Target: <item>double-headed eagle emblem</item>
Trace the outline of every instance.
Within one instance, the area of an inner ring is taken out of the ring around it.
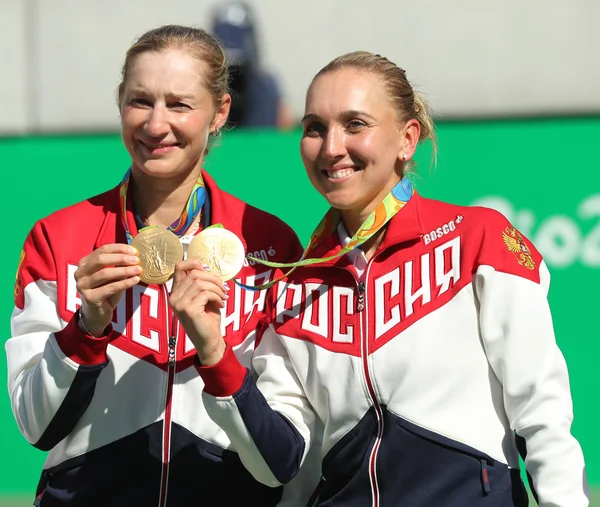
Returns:
[[[16,299],[21,293],[23,282],[22,283],[21,272],[20,274],[22,264],[25,257],[25,250],[23,249],[21,253],[20,259],[18,264],[15,283],[14,290],[14,298]]]
[[[521,265],[530,270],[535,269],[536,264],[532,257],[531,253],[522,236],[514,227],[506,227],[502,232],[503,240],[508,250],[514,254],[519,265]]]

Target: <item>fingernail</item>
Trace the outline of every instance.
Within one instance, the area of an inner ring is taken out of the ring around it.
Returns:
[[[138,276],[136,276],[132,278],[132,280],[135,284],[139,283],[140,279]]]
[[[139,262],[139,257],[135,256],[129,256],[127,259],[128,262],[135,263]]]
[[[128,251],[131,255],[137,256],[138,252],[136,248],[129,246]]]
[[[202,264],[203,269],[206,271],[210,271],[210,267],[208,265],[204,264]]]
[[[229,291],[230,289],[230,288],[227,283],[223,283],[223,287],[225,291]]]
[[[230,295],[229,294],[225,294],[223,297],[223,299],[229,299]]]

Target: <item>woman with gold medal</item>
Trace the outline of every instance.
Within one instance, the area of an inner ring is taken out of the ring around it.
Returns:
[[[205,383],[204,403],[208,413],[228,434],[249,471],[261,482],[276,487],[296,476],[314,437],[316,420],[325,422],[322,450],[323,477],[309,505],[329,507],[525,507],[529,500],[519,473],[519,454],[523,457],[540,507],[585,507],[589,502],[582,449],[570,431],[573,414],[566,363],[556,344],[547,299],[549,273],[538,251],[500,214],[490,209],[454,205],[428,199],[415,192],[407,176],[418,143],[435,137],[425,100],[411,87],[404,70],[380,55],[359,51],[336,58],[315,76],[307,93],[300,152],[310,181],[332,206],[313,235],[301,262],[264,264],[285,270],[286,280],[276,281],[267,298],[267,316],[253,360],[254,374],[244,367],[218,333],[204,334],[200,355]]]
[[[259,323],[264,313],[264,293],[245,291],[231,279],[243,284],[266,283],[272,276],[272,268],[244,262],[244,251],[268,251],[279,262],[297,258],[301,250],[295,233],[278,218],[252,207],[219,189],[202,167],[211,137],[217,137],[226,123],[232,99],[227,92],[228,74],[224,53],[218,42],[203,30],[178,26],[165,26],[145,33],[127,51],[118,98],[124,144],[131,157],[131,167],[118,187],[46,217],[35,224],[26,241],[18,275],[11,337],[6,344],[12,407],[20,431],[33,446],[49,452],[38,484],[36,506],[147,506],[172,507],[196,505],[249,506],[302,505],[307,501],[300,481],[282,491],[259,483],[244,469],[227,435],[208,417],[201,400],[204,384],[200,376],[200,336],[217,332],[249,368]]]

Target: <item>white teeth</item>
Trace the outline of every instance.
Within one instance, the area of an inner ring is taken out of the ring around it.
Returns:
[[[148,148],[152,150],[164,148],[167,148],[175,146],[174,144],[168,145],[154,145],[142,142]]]
[[[356,171],[352,168],[343,168],[345,169],[341,169],[333,171],[327,171],[329,177],[333,179],[340,179],[349,176],[355,172]]]

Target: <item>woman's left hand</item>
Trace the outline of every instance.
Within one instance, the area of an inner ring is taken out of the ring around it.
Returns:
[[[219,276],[205,270],[202,263],[196,259],[187,259],[178,263],[175,268],[174,281],[169,300],[170,305],[196,349],[197,354],[202,364],[206,366],[210,366],[216,363],[222,358],[225,351],[225,342],[221,333],[221,310],[225,305],[225,301],[228,297],[226,286]]]

